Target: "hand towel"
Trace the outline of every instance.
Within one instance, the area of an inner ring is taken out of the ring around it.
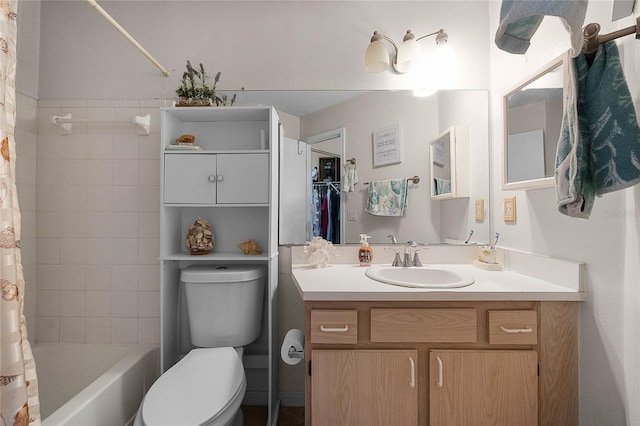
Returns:
[[[355,184],[358,182],[358,178],[356,170],[356,165],[348,162],[344,166],[344,170],[345,172],[343,178],[343,192],[354,192],[355,188]]]
[[[583,40],[582,28],[587,8],[587,0],[502,0],[499,27],[496,34],[495,43],[501,49],[510,53],[522,54],[526,52],[530,45],[530,41],[541,23],[545,15],[559,17],[570,34],[573,58],[581,52]]]
[[[557,151],[555,176],[559,211],[573,217],[588,218],[591,212],[595,196],[626,188],[640,182],[640,132],[632,99],[621,67],[617,45],[612,41],[599,46],[591,66],[589,66],[586,56],[582,53],[571,62],[569,88],[567,92],[566,105]]]
[[[407,179],[392,179],[394,180],[373,181],[369,183],[366,207],[365,211],[373,215],[382,216],[402,216],[407,205],[407,190],[408,184]]]
[[[438,178],[434,178],[435,191],[435,195],[439,195],[451,193],[451,180],[447,179]]]
[[[592,176],[596,194],[600,195],[632,186],[640,182],[640,131],[632,98],[623,73],[617,46],[613,40],[599,46],[592,64],[587,74],[583,95],[579,91],[578,114],[585,114],[589,126],[591,165]],[[587,61],[584,54],[575,58],[581,69],[585,69]]]
[[[565,94],[565,106],[557,148],[554,177],[556,185],[557,207],[560,212],[572,217],[588,218],[591,212],[595,195],[589,163],[590,153],[590,147],[588,131],[588,124],[584,115],[580,115],[578,111],[578,101],[580,85],[584,85],[586,73],[584,69],[580,70],[579,75],[573,60],[568,60],[567,64],[568,68],[567,73],[568,77],[567,88]],[[580,81],[578,75],[582,77]]]

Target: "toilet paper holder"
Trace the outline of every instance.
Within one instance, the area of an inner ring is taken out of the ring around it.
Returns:
[[[304,359],[304,351],[302,350],[295,350],[297,349],[293,346],[290,346],[289,350],[288,348],[288,356],[291,358]]]

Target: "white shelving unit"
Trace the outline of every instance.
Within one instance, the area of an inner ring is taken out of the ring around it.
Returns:
[[[184,313],[185,308],[179,285],[181,269],[192,264],[251,264],[263,267],[266,273],[266,282],[262,334],[255,342],[245,348],[244,360],[248,383],[245,402],[254,405],[269,405],[269,424],[275,424],[277,405],[278,356],[277,319],[278,252],[277,237],[278,164],[278,116],[271,106],[253,107],[185,107],[163,108],[161,112],[161,231],[160,244],[161,308],[161,366],[163,373],[191,348]],[[200,216],[208,220],[214,232],[215,246],[210,254],[192,256],[184,245],[188,227]],[[202,151],[181,151],[164,149],[184,133],[196,136],[195,144],[201,147]],[[236,245],[253,238],[264,252],[260,255],[245,255]]]

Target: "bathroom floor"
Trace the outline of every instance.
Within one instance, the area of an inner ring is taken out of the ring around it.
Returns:
[[[304,426],[305,422],[304,407],[285,407],[281,406],[279,411],[278,420],[278,426]],[[267,407],[265,406],[242,406],[244,417],[244,426],[262,426],[266,425],[268,416]]]

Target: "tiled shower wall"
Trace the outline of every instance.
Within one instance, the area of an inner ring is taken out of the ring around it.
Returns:
[[[38,100],[36,176],[35,180],[37,261],[36,342],[159,343],[159,195],[160,161],[159,109],[165,101],[71,100]],[[92,120],[73,124],[72,134],[62,135],[51,122],[52,116],[71,113],[73,118]],[[147,136],[138,135],[130,118],[138,115],[151,114],[151,134]]]

